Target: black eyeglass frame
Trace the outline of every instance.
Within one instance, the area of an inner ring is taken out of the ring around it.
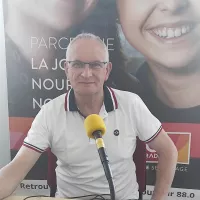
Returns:
[[[81,69],[82,68],[84,68],[86,64],[90,65],[88,66],[92,68],[94,67],[91,67],[91,65],[96,63],[105,65],[106,64],[110,62],[106,61],[99,61],[89,62],[85,62],[77,60],[73,60],[75,61],[65,61],[69,64],[70,64],[74,62],[76,62],[82,65]],[[103,67],[104,66],[100,67],[103,68]]]

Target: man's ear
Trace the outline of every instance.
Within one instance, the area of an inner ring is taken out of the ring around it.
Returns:
[[[65,60],[64,64],[64,68],[66,76],[68,75],[68,71],[69,67],[67,62]]]
[[[107,64],[107,68],[106,66],[107,70],[105,80],[106,82],[107,80],[108,79],[110,74],[112,70],[112,64],[113,63],[109,62]]]

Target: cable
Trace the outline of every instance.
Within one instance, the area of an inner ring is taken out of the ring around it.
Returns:
[[[29,196],[23,199],[24,200],[26,200],[30,198],[41,197],[48,197],[50,196],[40,195],[36,195],[32,196]]]
[[[87,195],[83,196],[71,197],[68,199],[74,199],[88,197],[93,197],[89,200],[109,200],[105,198],[101,195],[111,196],[107,194],[98,195],[94,194],[96,195]],[[44,197],[48,197],[50,196],[42,195],[36,195],[32,196],[29,196],[23,199],[24,200],[30,199],[31,198]]]
[[[99,195],[95,194],[93,195],[87,195],[83,196],[69,197],[69,199],[83,198],[86,197],[93,197],[89,200],[101,200],[99,199],[104,200],[108,200],[103,197],[104,196],[110,196],[110,194],[103,194],[101,195],[97,194]]]

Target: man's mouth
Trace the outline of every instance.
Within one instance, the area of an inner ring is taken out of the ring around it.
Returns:
[[[159,37],[165,39],[169,39],[178,38],[183,36],[191,32],[194,27],[194,25],[182,25],[182,26],[170,28],[171,27],[161,27],[150,30]]]
[[[78,83],[85,84],[93,84],[93,82],[80,82]]]

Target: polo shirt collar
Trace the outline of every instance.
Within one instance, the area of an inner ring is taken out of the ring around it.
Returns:
[[[116,97],[113,89],[109,87],[105,86],[104,87],[104,105],[107,112],[110,112],[118,108],[118,104],[117,99]],[[75,99],[74,90],[71,88],[67,93],[65,97],[65,110],[68,111],[79,111],[79,109],[77,107]]]

